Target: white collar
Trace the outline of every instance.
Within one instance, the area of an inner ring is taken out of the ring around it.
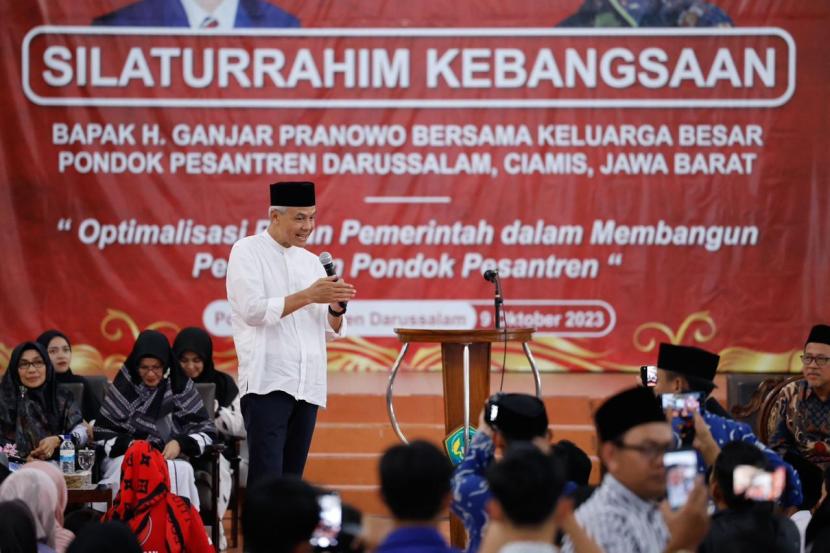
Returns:
[[[182,4],[187,16],[189,24],[192,29],[199,29],[206,18],[211,17],[215,18],[218,22],[218,27],[215,27],[216,30],[233,30],[239,3],[239,0],[222,0],[213,13],[207,12],[198,4],[197,0],[181,0]]]
[[[294,246],[286,247],[281,244],[271,236],[267,229],[259,235],[264,239],[270,244],[275,247],[278,252],[284,255],[293,253],[292,250],[296,251],[300,247]]]
[[[556,553],[557,549],[550,543],[542,542],[518,541],[505,544],[499,551],[499,553]]]

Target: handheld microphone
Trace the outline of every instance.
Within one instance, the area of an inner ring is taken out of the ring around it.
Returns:
[[[319,260],[328,276],[337,276],[335,268],[333,262],[333,258],[329,252],[322,252],[319,256]],[[346,309],[347,305],[347,302],[338,302],[338,303],[342,309]]]
[[[490,282],[491,282],[495,283],[497,278],[498,278],[498,271],[496,270],[486,270],[483,274],[484,279]]]

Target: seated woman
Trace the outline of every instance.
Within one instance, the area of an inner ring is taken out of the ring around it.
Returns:
[[[212,341],[208,333],[200,328],[190,327],[182,330],[173,341],[173,352],[184,373],[196,383],[211,383],[215,385],[215,401],[216,405],[214,421],[221,438],[245,438],[246,434],[240,407],[238,388],[230,375],[217,371],[214,366]],[[223,456],[220,460],[220,491],[218,504],[219,518],[223,517],[229,502],[231,491],[231,472],[229,460]],[[210,491],[210,481],[209,474],[203,473],[208,477],[199,479],[199,483]],[[225,550],[224,534],[220,526],[220,550]],[[230,447],[226,447],[226,454],[232,451]],[[197,467],[207,470],[207,466]]]
[[[47,330],[38,337],[36,341],[46,349],[55,370],[56,379],[59,384],[70,383],[79,383],[83,385],[83,395],[81,401],[81,411],[84,420],[88,422],[97,419],[100,408],[100,404],[86,379],[82,376],[74,374],[71,369],[72,353],[71,343],[65,334],[57,330]]]
[[[187,501],[171,492],[171,483],[164,457],[146,441],[138,440],[133,442],[124,456],[122,481],[112,507],[103,519],[120,521],[127,525],[138,538],[143,551],[163,551],[189,553],[213,553],[213,548],[209,542],[206,530],[202,523],[197,510]]]
[[[44,460],[57,459],[62,436],[69,434],[77,448],[86,444],[87,434],[78,405],[69,391],[58,387],[53,366],[45,349],[37,342],[26,342],[17,346],[12,352],[8,368],[0,382],[0,445],[13,443],[20,458]]]
[[[184,375],[172,358],[171,349],[166,337],[157,331],[147,330],[140,333],[131,352],[116,377],[106,396],[96,427],[96,437],[103,442],[107,456],[103,463],[103,477],[100,482],[115,488],[119,485],[122,458],[132,440],[146,440],[163,453],[173,480],[173,492],[187,498],[198,508],[199,504],[193,468],[182,456],[195,457],[204,453],[205,447],[212,444],[216,438],[216,428],[209,419],[200,397],[192,381]]]

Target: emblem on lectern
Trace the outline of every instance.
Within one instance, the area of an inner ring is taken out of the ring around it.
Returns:
[[[465,453],[463,435],[464,431],[464,427],[462,424],[445,438],[444,443],[447,454],[453,465],[458,465],[463,459]],[[474,427],[469,427],[468,442],[472,439],[476,431]]]

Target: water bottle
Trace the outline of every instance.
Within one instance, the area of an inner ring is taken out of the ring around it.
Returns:
[[[71,474],[75,472],[75,447],[70,435],[65,435],[60,445],[60,467],[63,473],[67,474]]]

